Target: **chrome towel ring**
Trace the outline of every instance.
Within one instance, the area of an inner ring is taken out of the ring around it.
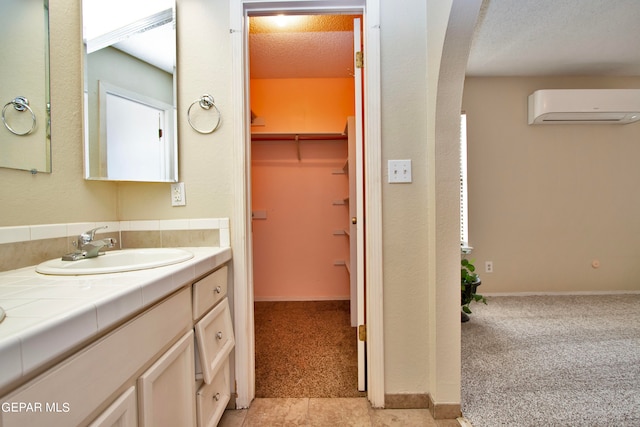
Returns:
[[[19,96],[5,104],[3,108],[1,117],[5,127],[12,133],[18,136],[24,136],[30,134],[35,130],[36,126],[36,118],[35,114],[31,108],[30,109],[28,98],[21,96]],[[31,113],[32,121],[32,125],[30,129],[25,132],[21,133],[15,130],[7,123],[5,115],[7,109],[9,105],[13,105],[14,109],[19,112],[23,112],[27,110]]]
[[[200,98],[195,100],[190,106],[187,112],[187,118],[190,125],[196,132],[203,134],[208,134],[212,133],[217,130],[221,122],[221,115],[220,111],[214,103],[214,99],[211,95],[205,94]],[[209,110],[212,108],[214,109],[215,119],[215,123],[211,130],[202,130],[197,128],[192,122],[191,111],[194,105],[198,104],[203,110]]]

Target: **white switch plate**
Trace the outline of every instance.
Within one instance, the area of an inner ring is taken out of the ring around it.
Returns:
[[[388,183],[412,183],[411,160],[388,160]]]
[[[186,204],[185,186],[183,182],[171,184],[171,200],[172,206],[185,206]]]

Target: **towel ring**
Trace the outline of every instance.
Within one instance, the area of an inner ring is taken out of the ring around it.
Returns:
[[[18,136],[24,136],[30,134],[35,130],[36,126],[36,118],[35,114],[31,108],[30,109],[28,98],[21,96],[19,96],[5,104],[2,110],[2,115],[1,115],[4,126],[12,133]],[[32,125],[30,129],[26,132],[20,133],[16,131],[7,123],[5,115],[8,106],[12,105],[16,111],[21,112],[27,110],[31,113],[32,121]]]
[[[221,122],[221,115],[220,111],[214,103],[214,99],[211,95],[205,94],[200,98],[195,100],[190,106],[188,110],[187,115],[188,122],[193,129],[197,132],[203,134],[208,134],[212,133],[217,130]],[[191,110],[197,103],[202,109],[207,110],[211,109],[213,106],[214,111],[217,116],[217,120],[215,124],[211,130],[203,130],[199,129],[192,123],[191,118]]]

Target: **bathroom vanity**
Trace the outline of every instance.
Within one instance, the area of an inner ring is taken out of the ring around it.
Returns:
[[[0,426],[216,426],[231,397],[229,356],[235,344],[227,294],[229,276],[227,265],[231,258],[231,248],[186,248],[195,255],[192,259],[169,266],[123,273],[79,276],[52,276],[36,273],[34,267],[0,273],[0,305],[7,311],[7,317],[0,325],[0,358],[3,362],[0,372]]]

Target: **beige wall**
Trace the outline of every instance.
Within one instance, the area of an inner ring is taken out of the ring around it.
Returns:
[[[637,186],[640,181],[640,124],[618,125],[527,125],[527,96],[536,90],[558,88],[640,88],[640,78],[566,78],[467,78],[465,85],[463,107],[467,114],[468,126],[470,244],[475,248],[471,257],[479,263],[483,292],[538,292],[640,290],[638,265],[635,259],[635,245],[640,232],[640,193]],[[486,260],[494,261],[494,274],[483,273]],[[593,260],[598,260],[601,266],[597,269],[592,267]]]
[[[382,38],[381,42],[382,116],[382,164],[383,174],[382,193],[383,207],[384,285],[385,385],[386,394],[427,393],[428,362],[427,317],[427,226],[426,222],[427,204],[427,158],[426,93],[427,89],[426,32],[426,4],[422,1],[413,1],[399,8],[393,0],[381,1],[381,18]],[[387,163],[388,159],[412,159],[412,182],[408,184],[387,184]]]

